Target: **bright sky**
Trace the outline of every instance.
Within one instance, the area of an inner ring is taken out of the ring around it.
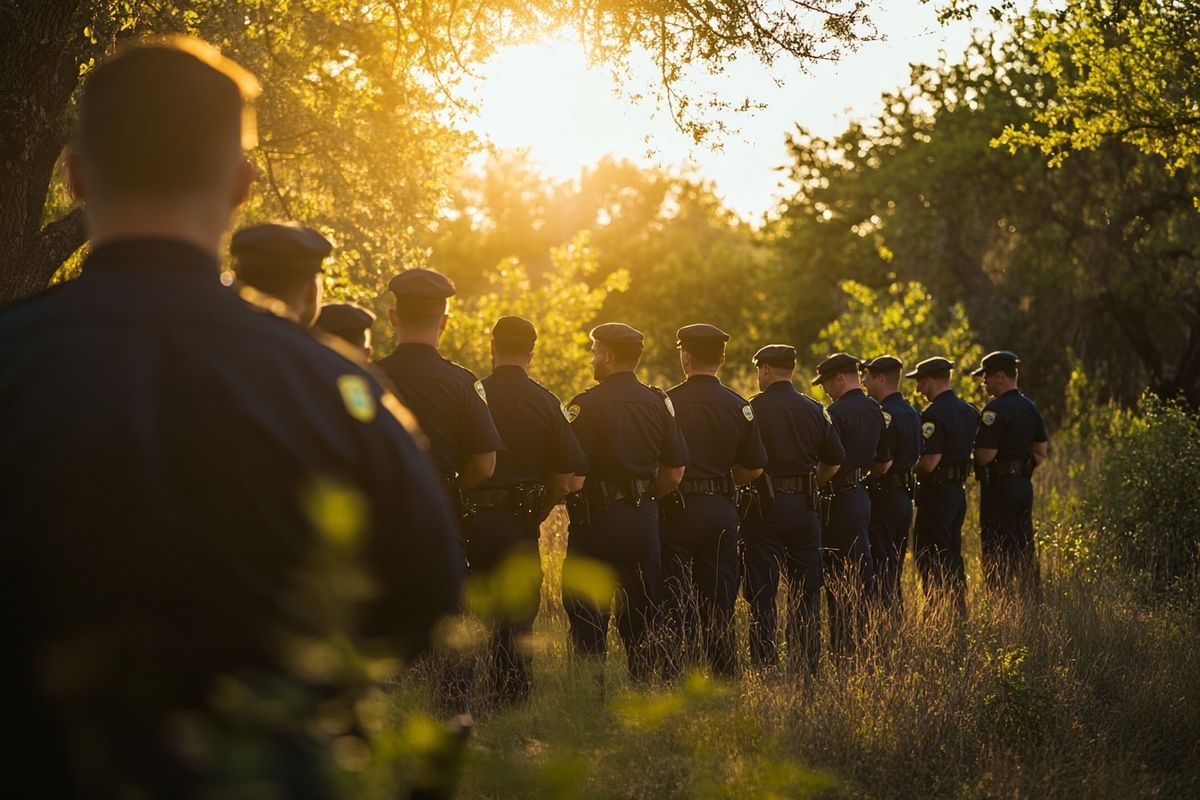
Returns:
[[[739,114],[730,126],[741,130],[697,147],[674,126],[666,113],[655,113],[652,101],[634,103],[616,96],[608,70],[602,67],[589,69],[580,46],[566,40],[507,49],[488,66],[479,89],[481,108],[474,130],[500,149],[526,149],[547,176],[559,179],[578,177],[582,168],[609,154],[641,163],[671,168],[690,163],[698,175],[712,180],[726,203],[752,222],[775,205],[784,176],[774,169],[788,162],[783,135],[798,123],[819,135],[832,136],[842,131],[849,120],[869,116],[878,106],[881,93],[908,84],[910,62],[933,63],[942,51],[957,59],[968,43],[972,26],[990,27],[991,18],[981,14],[973,23],[938,24],[933,5],[913,0],[878,0],[871,17],[886,40],[867,44],[835,64],[818,64],[801,73],[794,64],[776,63],[773,74],[751,57],[741,59],[720,76],[698,75],[695,85],[716,92],[735,104],[745,97],[767,104],[764,110]],[[782,78],[783,86],[777,86],[772,77]]]

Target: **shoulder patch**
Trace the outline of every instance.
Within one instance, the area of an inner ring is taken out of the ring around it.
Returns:
[[[885,424],[885,429],[891,426],[893,419],[892,415],[887,411],[881,411]]]
[[[982,421],[984,425],[991,426],[995,421],[997,417],[996,412],[991,410],[985,410],[982,414]]]
[[[337,385],[344,404],[349,414],[354,418],[365,423],[373,421],[377,412],[377,405],[366,380],[358,375],[349,374],[340,376],[337,380]]]
[[[488,403],[485,389],[481,381],[477,379],[474,383],[474,388],[476,392],[485,405]]]
[[[567,421],[571,422],[573,418],[565,405],[559,403],[559,407],[562,414]]]
[[[924,422],[921,429],[923,438],[927,439],[931,437],[937,428],[933,422]]]
[[[564,410],[564,415],[568,422],[569,423],[573,423],[578,416],[581,410],[579,404],[573,404],[565,409]]]
[[[821,404],[821,409],[825,419],[831,424],[833,424],[833,421],[828,409],[828,408]]]
[[[750,422],[754,421],[754,414],[751,405],[747,404],[742,407],[742,413],[746,420]]]
[[[672,417],[676,416],[675,415],[675,409],[672,401],[670,397],[664,394],[663,397],[664,404],[667,410]]]

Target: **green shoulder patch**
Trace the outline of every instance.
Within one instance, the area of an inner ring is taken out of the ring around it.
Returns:
[[[366,380],[358,375],[349,374],[340,376],[337,380],[337,385],[347,411],[354,418],[365,423],[373,421],[377,412],[377,405]]]

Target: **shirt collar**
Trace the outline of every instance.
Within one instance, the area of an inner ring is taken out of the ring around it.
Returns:
[[[718,377],[713,375],[692,375],[687,378],[686,383],[707,383],[716,384],[720,382]]]
[[[82,275],[109,274],[116,272],[144,272],[169,276],[191,275],[204,277],[217,283],[220,271],[218,258],[213,254],[182,240],[152,237],[143,237],[115,240],[98,245],[91,251],[82,264]]]
[[[636,374],[632,371],[621,371],[609,375],[602,379],[601,383],[623,381],[636,381],[637,379]]]
[[[948,388],[936,396],[931,402],[931,404],[943,400],[949,400],[955,398],[956,394],[953,388]]]
[[[894,398],[898,398],[903,399],[901,392],[895,391],[886,396],[880,404],[885,403]]]
[[[416,354],[418,353],[431,354],[441,357],[438,349],[432,345],[421,342],[398,343],[393,352]]]
[[[501,365],[494,368],[492,372],[493,375],[510,375],[527,376],[527,371],[523,368],[517,365]]]

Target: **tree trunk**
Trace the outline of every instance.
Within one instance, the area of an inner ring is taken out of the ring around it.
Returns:
[[[0,194],[0,306],[43,290],[59,266],[85,241],[81,212],[77,208],[61,219],[42,225],[46,200],[56,162],[70,133],[69,103],[79,81],[80,64],[103,51],[101,45],[92,43],[82,30],[89,24],[91,5],[80,0],[26,1],[0,6],[0,164],[3,168],[4,187]]]

